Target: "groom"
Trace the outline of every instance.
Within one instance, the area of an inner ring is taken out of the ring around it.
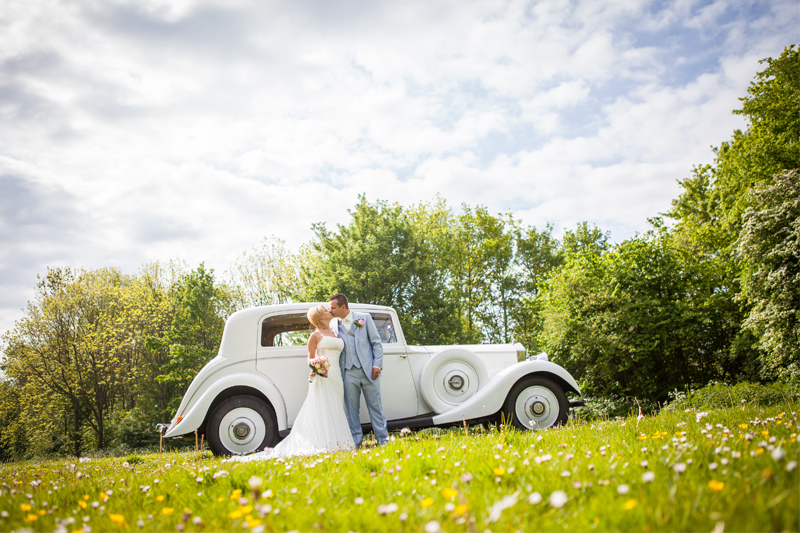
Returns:
[[[353,439],[357,447],[361,446],[363,436],[360,421],[360,401],[362,390],[364,395],[374,433],[379,444],[385,444],[388,440],[387,426],[382,407],[379,378],[382,370],[383,358],[383,347],[377,330],[369,313],[355,313],[350,311],[347,297],[343,294],[338,293],[330,297],[330,306],[331,314],[338,319],[338,327],[334,331],[344,342],[343,355],[339,358],[344,384],[344,398],[346,415]]]

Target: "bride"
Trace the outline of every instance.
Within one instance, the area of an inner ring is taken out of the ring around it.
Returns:
[[[330,363],[327,377],[316,375],[309,385],[308,395],[296,418],[290,434],[274,448],[246,456],[240,456],[231,458],[236,461],[273,458],[280,456],[305,455],[355,448],[344,409],[343,382],[339,363],[339,359],[345,343],[328,328],[333,316],[329,309],[323,304],[308,310],[307,316],[312,325],[316,328],[308,340],[308,358],[309,362],[317,356],[327,357]]]

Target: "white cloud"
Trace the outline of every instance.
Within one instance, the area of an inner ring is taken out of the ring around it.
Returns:
[[[237,254],[271,233],[296,246],[310,238],[312,222],[345,223],[358,194],[409,204],[443,195],[451,205],[483,203],[495,212],[512,210],[527,223],[568,227],[584,219],[598,224],[619,239],[646,228],[646,218],[666,209],[678,191],[675,180],[687,176],[693,164],[711,161],[708,146],[726,139],[742,119],[730,114],[766,55],[777,56],[795,35],[798,18],[794,2],[770,3],[677,1],[669,4],[636,1],[530,2],[339,2],[105,1],[9,0],[0,9],[0,156],[1,196],[19,192],[19,209],[0,214],[2,233],[0,331],[30,295],[36,274],[50,265],[117,266],[133,272],[142,262],[177,256],[224,270]]]

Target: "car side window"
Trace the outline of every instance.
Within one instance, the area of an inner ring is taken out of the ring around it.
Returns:
[[[303,346],[307,344],[309,336],[315,330],[314,326],[310,324],[305,313],[295,313],[291,314],[283,315],[269,317],[263,320],[261,328],[261,347],[267,347]]]
[[[383,344],[392,343],[398,343],[395,328],[392,321],[391,315],[384,313],[370,313],[370,314],[377,329],[380,337]]]

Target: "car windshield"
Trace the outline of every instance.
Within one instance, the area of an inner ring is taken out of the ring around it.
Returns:
[[[309,336],[316,329],[309,322],[305,313],[294,313],[269,317],[262,322],[261,335],[261,347],[269,347],[303,346],[307,344]],[[379,334],[382,343],[398,343],[396,333],[391,316],[387,313],[371,313],[374,322]]]

